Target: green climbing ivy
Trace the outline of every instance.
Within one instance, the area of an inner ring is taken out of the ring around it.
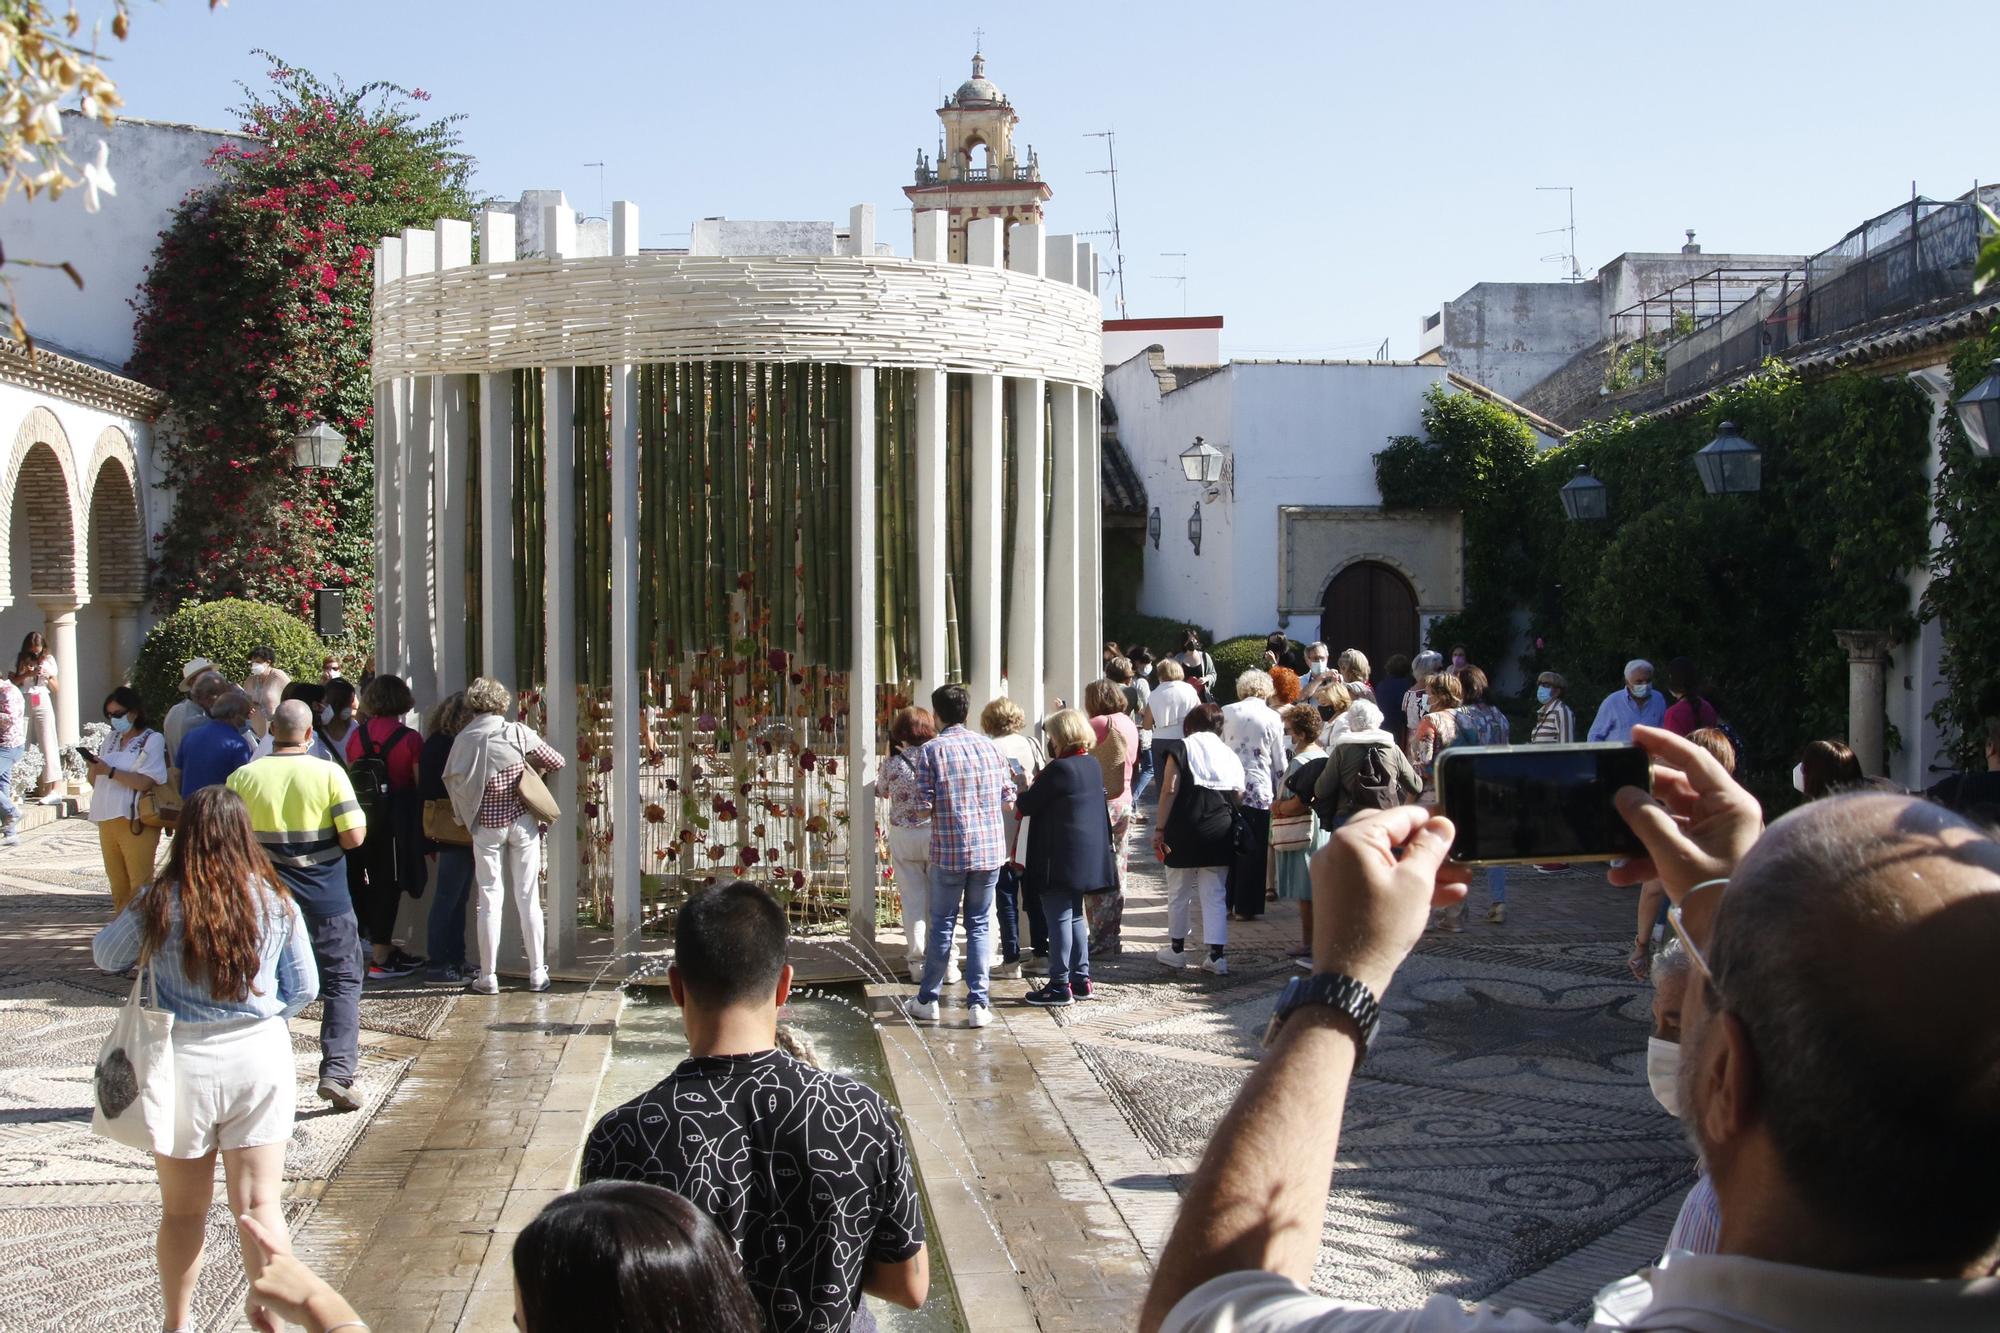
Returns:
[[[1954,740],[1953,759],[1963,766],[1976,766],[1980,759],[1982,719],[2000,714],[2000,582],[2000,460],[1974,458],[1956,413],[1949,413],[1944,428],[1942,464],[1934,488],[1936,515],[1944,534],[1932,558],[1933,579],[1922,601],[1922,618],[1940,624],[1945,650],[1941,673],[1948,690],[1931,715]],[[1951,360],[1951,395],[1955,400],[1986,376],[1993,358],[2000,357],[2000,322],[1984,338],[1968,342]]]

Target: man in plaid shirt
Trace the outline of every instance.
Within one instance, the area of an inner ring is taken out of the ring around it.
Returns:
[[[904,1004],[911,1017],[934,1021],[939,1017],[939,994],[947,972],[954,932],[962,906],[968,937],[967,981],[969,1026],[982,1029],[992,1021],[988,985],[992,955],[990,935],[995,886],[1009,855],[1004,832],[1004,814],[1017,796],[1010,767],[992,742],[966,728],[971,703],[965,686],[952,684],[933,691],[932,707],[942,731],[917,751],[914,762],[919,790],[932,807],[929,883],[929,931],[925,964],[917,996]]]

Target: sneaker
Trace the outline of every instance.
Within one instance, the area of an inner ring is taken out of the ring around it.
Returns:
[[[1436,928],[1443,933],[1460,933],[1463,929],[1462,913],[1448,910],[1441,914],[1436,924]]]
[[[992,1023],[992,1013],[989,1006],[981,1004],[974,1004],[969,1007],[968,1016],[968,1027],[974,1029],[984,1029]]]
[[[1229,974],[1228,961],[1226,957],[1205,958],[1200,965],[1201,970],[1219,976],[1225,976]]]
[[[931,1022],[937,1021],[939,1017],[939,1006],[936,1000],[926,1002],[914,997],[908,997],[902,1003],[903,1013],[910,1018]]]
[[[56,806],[63,803],[65,796],[61,789],[51,791],[37,799],[37,803],[46,806]]]
[[[440,967],[432,967],[426,970],[423,980],[425,984],[442,986],[461,985],[472,979],[472,975],[457,964],[447,964]]]
[[[324,1077],[318,1081],[317,1094],[320,1099],[329,1102],[336,1111],[345,1113],[361,1109],[364,1100],[353,1090],[351,1082],[344,1082]]]
[[[959,962],[954,958],[948,961],[945,985],[956,985],[962,983],[963,975]]]
[[[1070,987],[1051,983],[1038,989],[1028,992],[1023,998],[1025,1003],[1042,1007],[1069,1007],[1075,1002]]]
[[[1074,998],[1080,1001],[1089,1000],[1096,998],[1092,983],[1089,978],[1082,978],[1072,983],[1071,990]]]
[[[1002,962],[992,967],[990,974],[992,979],[1013,980],[1023,978],[1023,966],[1021,960],[1017,958],[1011,961]]]
[[[13,847],[21,845],[21,841],[17,824],[8,824],[0,834],[0,846]]]
[[[1179,969],[1184,969],[1190,964],[1186,952],[1175,950],[1169,945],[1160,947],[1155,954],[1156,960],[1167,966]]]
[[[499,995],[499,987],[496,979],[484,979],[474,978],[468,982],[465,988],[467,993],[489,996]]]
[[[371,963],[368,970],[368,979],[373,980],[391,979],[405,977],[418,970],[425,961],[421,959],[413,959],[395,950],[387,961],[379,963]]]
[[[1486,917],[1487,921],[1494,924],[1504,924],[1506,917],[1506,907],[1504,903],[1494,903],[1490,907]]]
[[[404,969],[406,973],[418,970],[429,962],[426,958],[407,953],[399,947],[392,947],[390,963],[394,966]]]
[[[1310,973],[1314,970],[1314,964],[1310,955],[1293,958],[1293,965],[1299,970]]]
[[[921,985],[925,963],[923,959],[909,960],[907,969],[911,985]]]
[[[532,978],[524,989],[530,993],[541,993],[549,991],[552,985],[552,980],[547,974],[543,974],[538,980]]]

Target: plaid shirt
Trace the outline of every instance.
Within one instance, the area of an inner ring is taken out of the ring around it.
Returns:
[[[919,792],[932,805],[931,869],[951,873],[996,870],[1008,861],[1003,814],[1015,799],[1016,789],[1008,764],[991,741],[959,724],[949,727],[916,752],[915,763]]]
[[[479,812],[479,825],[488,828],[504,828],[510,826],[526,811],[519,794],[520,779],[526,764],[516,764],[494,772],[482,796]],[[528,755],[544,773],[564,768],[566,760],[537,736],[534,746]],[[524,727],[520,730],[529,737],[535,734]]]
[[[0,750],[13,749],[25,746],[25,701],[19,689],[8,679],[0,676]],[[0,775],[0,781],[7,780],[6,775]]]

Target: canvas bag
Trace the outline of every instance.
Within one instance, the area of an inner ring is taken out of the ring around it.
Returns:
[[[1320,757],[1303,763],[1286,783],[1286,795],[1305,801],[1309,807],[1302,813],[1288,816],[1272,815],[1268,845],[1275,851],[1308,851],[1321,821],[1311,806],[1315,786],[1319,776],[1328,762],[1327,757]]]
[[[91,1129],[94,1134],[143,1151],[170,1154],[175,1143],[176,1089],[172,1034],[174,1019],[171,1011],[143,1004],[142,989],[152,975],[148,951],[143,954],[128,1000],[120,1009],[100,1050],[94,1071]]]
[[[473,840],[470,832],[459,819],[450,800],[434,798],[423,802],[423,833],[430,841],[449,846],[471,846]]]
[[[525,737],[518,727],[514,733],[514,745],[523,755],[524,765],[518,785],[518,794],[525,809],[540,823],[553,824],[561,817],[561,807],[532,762],[528,760],[528,748],[524,743]]]

